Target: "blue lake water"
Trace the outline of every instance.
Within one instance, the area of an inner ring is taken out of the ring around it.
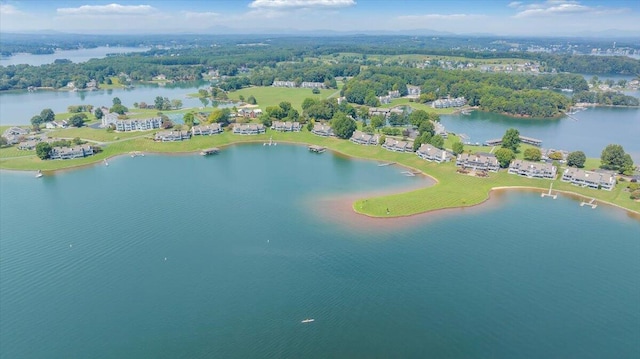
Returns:
[[[0,57],[0,66],[5,66],[23,64],[35,66],[54,63],[55,59],[67,59],[75,63],[85,62],[94,58],[103,58],[110,54],[119,54],[148,51],[150,48],[134,47],[108,47],[104,46],[88,49],[68,50],[58,51],[53,54],[47,54],[37,55],[25,53],[20,53],[7,57]]]
[[[640,348],[640,222],[617,209],[600,206],[592,211],[567,198],[543,199],[536,193],[509,192],[496,196],[487,206],[418,217],[402,223],[365,220],[349,213],[348,203],[328,201],[342,195],[419,186],[425,179],[402,176],[400,168],[326,154],[313,156],[303,147],[249,145],[225,148],[218,156],[171,156],[119,157],[106,166],[95,166],[36,179],[29,173],[0,172],[0,358],[278,358],[388,357],[478,358],[638,358]],[[314,323],[300,324],[304,318],[316,318]]]
[[[581,150],[589,157],[600,157],[601,152],[608,144],[615,143],[623,145],[626,151],[631,154],[635,162],[640,162],[640,109],[599,107],[591,108],[573,115],[576,120],[565,118],[549,120],[535,119],[516,119],[497,114],[475,111],[468,115],[449,115],[441,116],[441,121],[449,132],[463,133],[469,136],[472,143],[478,142],[483,143],[487,140],[502,137],[508,128],[517,128],[522,135],[537,138],[543,140],[543,147],[561,149],[572,151]]]

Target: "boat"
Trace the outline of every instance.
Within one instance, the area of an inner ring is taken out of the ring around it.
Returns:
[[[311,318],[307,319],[305,319],[300,322],[302,323],[310,323],[315,321],[315,319]]]
[[[41,178],[43,175],[41,171],[42,170],[38,170],[35,176],[37,178]]]

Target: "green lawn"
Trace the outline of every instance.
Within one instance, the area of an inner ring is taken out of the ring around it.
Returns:
[[[173,153],[192,152],[211,147],[220,147],[234,143],[267,141],[271,136],[275,142],[288,142],[320,145],[349,156],[386,162],[393,162],[418,170],[435,178],[438,182],[433,186],[417,190],[378,197],[365,198],[354,202],[354,211],[368,215],[379,217],[389,217],[409,215],[438,209],[469,206],[481,203],[487,199],[492,188],[501,186],[510,187],[524,186],[545,189],[549,187],[550,180],[529,179],[508,174],[504,171],[493,173],[487,178],[481,178],[458,174],[454,163],[438,164],[425,161],[410,153],[396,153],[387,151],[378,146],[360,146],[344,140],[318,137],[306,131],[299,133],[282,133],[269,131],[265,134],[257,136],[245,136],[235,135],[227,131],[222,134],[211,136],[197,136],[188,141],[169,143],[157,143],[148,138],[133,138],[129,140],[108,144],[102,153],[87,158],[68,160],[43,161],[34,156],[28,157],[3,159],[5,149],[0,149],[0,168],[20,170],[55,170],[97,163],[108,157],[133,151]],[[578,187],[555,179],[553,189],[581,194],[586,197],[609,202],[640,213],[640,203],[630,200],[627,192],[623,191],[623,185],[619,185],[612,192]]]
[[[250,87],[228,93],[228,97],[233,100],[238,101],[241,94],[246,99],[252,95],[256,98],[258,106],[263,110],[270,106],[276,106],[283,101],[287,101],[291,103],[293,107],[302,112],[301,103],[307,98],[325,99],[335,94],[336,98],[339,94],[339,90],[333,89],[326,89],[320,90],[320,94],[313,94],[311,89],[295,88],[286,88],[266,86],[267,87]]]

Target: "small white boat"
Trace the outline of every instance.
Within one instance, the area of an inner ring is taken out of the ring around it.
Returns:
[[[41,171],[39,170],[38,170],[35,176],[37,178],[41,178],[43,175]]]
[[[315,321],[315,319],[309,318],[310,319],[305,319],[300,322],[302,323],[310,323]]]

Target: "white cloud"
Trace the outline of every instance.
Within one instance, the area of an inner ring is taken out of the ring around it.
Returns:
[[[0,4],[0,15],[17,15],[24,14],[14,6],[9,4]]]
[[[520,1],[514,1],[510,3],[509,2],[508,7],[514,8],[518,8],[524,4]]]
[[[284,9],[307,8],[339,8],[348,7],[356,5],[355,0],[255,0],[249,4],[249,7],[259,9]]]
[[[525,5],[518,2],[513,2],[508,6],[517,8],[520,11],[513,16],[517,18],[534,17],[545,17],[562,15],[583,14],[612,14],[624,12],[627,9],[619,8],[605,8],[600,6],[594,7],[583,5],[579,1],[565,0],[548,0],[544,2],[534,3]]]
[[[398,19],[403,20],[451,20],[474,19],[483,18],[487,16],[480,14],[424,14],[420,15],[409,15],[399,16]]]
[[[145,15],[157,12],[157,9],[149,5],[122,5],[114,3],[106,5],[84,5],[73,8],[58,8],[57,13],[61,15],[135,15]]]

